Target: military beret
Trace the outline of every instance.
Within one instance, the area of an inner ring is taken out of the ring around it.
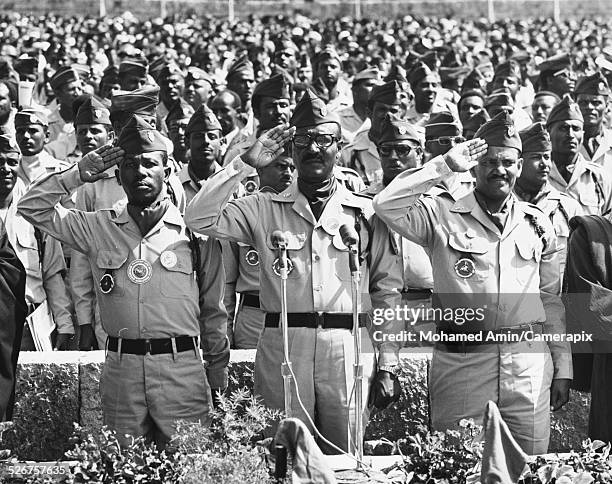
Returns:
[[[104,69],[100,84],[104,84],[108,85],[113,84],[119,84],[119,69],[116,65],[111,65]]]
[[[444,136],[457,136],[462,134],[462,127],[460,121],[454,118],[454,116],[448,111],[443,111],[441,112],[433,113],[425,126],[425,139],[428,140]]]
[[[501,77],[506,78],[511,77],[515,77],[520,80],[522,76],[520,65],[517,61],[513,60],[509,60],[499,64],[495,69],[494,74],[494,78],[498,78]]]
[[[473,69],[467,76],[464,80],[462,84],[462,91],[477,89],[482,91],[486,90],[487,81],[479,69]]]
[[[543,123],[535,123],[519,133],[521,140],[523,149],[522,150],[523,153],[532,152],[542,152],[551,150],[552,146],[549,134]]]
[[[610,93],[610,89],[606,79],[601,72],[597,72],[594,74],[581,77],[577,82],[574,91],[574,95],[582,94],[597,95],[608,96]]]
[[[489,147],[502,147],[515,148],[522,152],[522,146],[521,139],[512,119],[506,111],[502,111],[493,118],[481,126],[475,134],[475,138],[480,138],[487,142]]]
[[[200,132],[222,130],[221,125],[211,109],[203,103],[192,115],[185,130],[187,137],[192,132]]]
[[[555,74],[559,73],[564,70],[570,68],[571,64],[571,59],[567,53],[563,53],[548,58],[539,64],[537,66],[541,74]]]
[[[477,132],[480,127],[490,120],[490,117],[487,112],[483,109],[482,109],[477,112],[471,115],[468,119],[463,122],[463,134],[467,139],[470,132],[473,136],[473,134]]]
[[[185,119],[185,118],[190,119],[195,111],[191,105],[181,98],[179,98],[172,106],[169,111],[165,119],[166,125],[170,126],[171,121]]]
[[[21,155],[20,149],[12,135],[6,134],[0,134],[0,153],[16,153]]]
[[[563,98],[551,111],[546,123],[546,128],[550,129],[553,124],[557,122],[569,120],[576,120],[583,123],[584,119],[578,106],[567,93]]]
[[[159,86],[147,86],[131,91],[117,91],[111,98],[111,113],[122,111],[134,114],[152,116],[156,116],[156,110],[159,100]]]
[[[199,81],[204,81],[208,82],[211,86],[215,86],[215,82],[213,78],[203,70],[197,67],[192,66],[187,68],[186,76],[185,80],[187,84],[188,83]]]
[[[136,155],[148,152],[160,151],[167,152],[167,146],[165,141],[163,135],[156,130],[148,123],[138,115],[133,115],[122,130],[117,143],[128,155]]]
[[[259,102],[257,98],[268,96],[277,99],[291,99],[291,86],[286,77],[281,74],[277,74],[257,84],[253,92],[252,101],[253,106],[257,106]]]
[[[81,77],[78,70],[73,67],[75,66],[64,66],[57,70],[50,80],[50,84],[53,89],[56,90],[65,85],[71,82],[76,81],[81,79]]]
[[[174,61],[170,61],[163,66],[160,70],[157,76],[157,81],[159,82],[164,80],[173,75],[178,75],[184,79],[185,75],[178,65]]]
[[[374,86],[369,95],[368,101],[368,105],[373,105],[374,102],[379,102],[390,105],[397,104],[406,103],[414,96],[411,89],[408,93],[404,88],[408,87],[407,85],[403,86],[396,81],[390,81],[383,84]]]
[[[314,93],[311,89],[307,89],[303,96],[297,104],[294,112],[290,120],[290,125],[298,128],[318,125],[332,122],[340,125],[340,120],[337,114],[329,111],[325,102]]]
[[[423,62],[418,62],[412,69],[409,74],[409,82],[413,90],[417,84],[427,78],[430,78],[434,81],[440,82],[440,78],[438,72],[432,70],[428,65]]]
[[[387,114],[382,122],[381,129],[381,134],[376,144],[379,146],[384,143],[397,141],[410,140],[417,142],[420,146],[421,142],[421,137],[413,125],[391,114]]]
[[[228,71],[226,76],[226,80],[228,80],[235,76],[240,75],[244,78],[254,79],[255,77],[254,69],[253,65],[246,55],[243,55],[234,61],[234,62],[230,67]]]
[[[487,108],[495,106],[505,106],[514,107],[514,101],[510,93],[509,93],[504,90],[500,90],[502,91],[495,92],[486,97],[484,104]]]
[[[48,128],[49,124],[48,119],[45,113],[41,110],[34,108],[29,107],[29,108],[20,109],[15,115],[14,124],[16,128],[30,125],[37,124]]]
[[[119,66],[118,73],[119,76],[130,75],[138,77],[146,77],[148,73],[148,64],[145,59],[137,58],[130,58],[122,61]]]
[[[551,91],[542,90],[535,93],[534,98],[534,100],[540,97],[550,96],[556,99],[557,102],[561,101],[561,98],[555,93]]]
[[[90,97],[83,102],[79,108],[74,121],[74,125],[97,124],[111,125],[109,110],[98,100],[94,97]]]
[[[354,86],[361,81],[373,79],[379,81],[380,81],[382,76],[380,70],[376,67],[368,67],[361,71],[357,72],[353,78],[352,85]]]

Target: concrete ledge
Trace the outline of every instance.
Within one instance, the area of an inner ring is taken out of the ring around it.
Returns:
[[[99,379],[104,359],[104,351],[90,352],[25,352],[20,354],[16,404],[13,428],[5,433],[0,448],[8,448],[22,460],[51,461],[61,458],[70,447],[69,439],[75,422],[94,431],[102,426],[102,416],[99,392]],[[401,358],[401,378],[404,391],[400,401],[388,409],[373,416],[366,430],[366,440],[388,439],[394,441],[427,429],[429,420],[427,385],[427,377],[430,355],[421,351],[402,353]],[[573,392],[569,403],[564,410],[554,415],[551,427],[551,451],[564,451],[580,448],[581,442],[586,436],[589,401],[588,395]],[[230,390],[245,387],[252,389],[255,350],[232,350],[230,365]]]

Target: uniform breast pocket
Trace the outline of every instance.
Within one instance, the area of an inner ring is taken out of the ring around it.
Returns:
[[[521,284],[526,285],[535,278],[539,278],[539,263],[541,259],[541,242],[537,241],[534,241],[532,237],[523,236],[525,237],[517,237],[515,241],[517,250],[517,254],[514,259],[514,263],[517,281]]]
[[[479,281],[483,281],[488,277],[489,271],[489,266],[487,256],[490,244],[488,240],[482,237],[464,232],[449,233],[448,242],[450,247],[448,264],[455,277],[468,280]],[[435,259],[431,263],[436,264]]]
[[[305,249],[306,244],[305,238],[305,234],[291,234],[286,231],[285,236],[286,236],[287,254],[289,261],[288,267],[289,267],[288,279],[297,279],[305,275],[306,267],[306,258],[310,256]],[[263,271],[272,271],[278,276],[280,276],[280,268],[278,258],[278,250],[272,242],[271,234],[266,238],[267,254],[259,254],[260,258],[260,262],[259,269]]]
[[[114,250],[102,250],[98,252],[96,259],[96,279],[94,282],[97,286],[100,297],[120,297],[125,294],[126,274],[126,263],[128,256],[127,251],[123,252]],[[109,277],[112,277],[112,285],[109,281]],[[110,275],[105,277],[105,273]]]
[[[160,291],[163,296],[178,299],[183,299],[193,297],[192,286],[195,280],[191,255],[188,251],[184,253],[172,251],[164,251],[160,256],[161,273],[160,282],[161,286]]]

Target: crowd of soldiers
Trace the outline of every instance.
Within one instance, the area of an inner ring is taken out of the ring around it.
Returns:
[[[294,373],[292,412],[316,432],[324,452],[354,451],[355,421],[352,274],[342,228],[356,231],[361,278],[359,316],[364,337],[375,349],[364,353],[364,421],[399,398],[398,368],[400,347],[425,344],[400,335],[431,326],[438,335],[428,381],[433,429],[453,429],[462,418],[480,419],[488,399],[496,402],[515,439],[528,454],[547,452],[551,412],[567,403],[571,379],[577,389],[589,389],[592,360],[565,339],[466,341],[456,335],[563,335],[568,332],[561,292],[573,216],[607,215],[612,207],[612,138],[608,108],[612,78],[612,38],[601,20],[554,24],[547,20],[496,23],[407,17],[385,21],[269,17],[234,23],[191,17],[144,21],[126,15],[108,19],[5,16],[0,24],[0,210],[6,251],[3,295],[19,300],[15,271],[23,265],[25,306],[3,304],[3,319],[21,321],[13,335],[17,348],[1,354],[6,367],[15,364],[17,351],[40,349],[39,327],[51,326],[53,349],[107,350],[100,386],[105,423],[122,434],[145,435],[164,446],[171,437],[176,419],[209,420],[209,409],[227,386],[230,349],[256,349],[254,389],[267,406],[283,410],[280,256],[272,233],[283,231],[288,258],[287,296],[289,353]],[[436,317],[410,321],[393,310],[399,308],[480,309],[481,319],[469,321]],[[591,434],[610,438],[607,425],[592,425]],[[603,396],[599,412],[610,407]]]

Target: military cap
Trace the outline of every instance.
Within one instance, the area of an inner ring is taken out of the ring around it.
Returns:
[[[390,81],[380,85],[374,86],[369,95],[368,101],[368,105],[372,106],[375,102],[379,102],[391,105],[396,104],[400,104],[404,102],[408,102],[413,95],[412,91],[406,93],[405,87],[396,81]]]
[[[226,80],[228,80],[235,76],[240,75],[253,79],[255,78],[254,68],[252,62],[248,59],[246,55],[243,55],[234,61],[234,62],[230,67],[228,71],[226,76]]]
[[[111,125],[110,116],[110,112],[99,100],[92,96],[84,101],[79,108],[74,121],[75,127],[76,125],[95,124]]]
[[[434,71],[426,64],[422,62],[418,62],[412,69],[409,74],[409,83],[413,89],[420,82],[426,78],[430,77],[439,82],[440,82],[440,78],[438,72]]]
[[[597,95],[608,96],[610,93],[610,89],[607,80],[599,71],[594,74],[581,77],[577,82],[574,91],[574,95],[582,94]]]
[[[192,115],[185,130],[187,137],[192,132],[200,132],[222,130],[221,125],[211,109],[203,103]]]
[[[290,49],[297,53],[299,49],[295,43],[289,38],[283,36],[278,38],[274,42],[275,50],[276,52],[284,50]]]
[[[318,125],[332,122],[340,125],[340,121],[337,114],[329,111],[325,102],[314,93],[311,89],[307,89],[303,96],[297,104],[294,112],[290,120],[290,125],[298,128]]]
[[[159,76],[159,72],[163,69],[167,62],[166,57],[162,55],[163,56],[156,57],[149,65],[149,74],[157,81]]]
[[[499,64],[495,69],[494,74],[494,78],[503,77],[501,78],[515,77],[520,80],[522,76],[520,64],[514,60],[509,60]]]
[[[314,66],[325,59],[334,59],[340,64],[342,64],[342,61],[338,53],[332,45],[326,45],[323,49],[316,54],[313,63]]]
[[[425,126],[425,139],[428,140],[444,136],[457,136],[462,134],[462,127],[460,121],[454,118],[454,116],[448,111],[443,111],[441,112],[433,113]]]
[[[548,132],[545,128],[544,124],[537,122],[519,133],[521,140],[523,149],[522,150],[523,153],[532,152],[539,152],[550,151],[552,148],[550,137]]]
[[[442,67],[439,69],[440,77],[443,82],[450,81],[458,81],[463,78],[470,73],[470,68],[466,66],[457,66],[455,67]]]
[[[583,123],[584,119],[578,106],[573,100],[569,94],[565,94],[563,98],[551,111],[546,123],[546,128],[550,129],[553,124],[557,122],[569,120],[576,120]]]
[[[458,107],[464,99],[468,97],[476,96],[481,98],[484,102],[487,96],[484,93],[484,92],[479,89],[470,89],[472,90],[468,90],[462,91],[461,95],[457,103]]]
[[[391,114],[387,114],[382,122],[381,129],[381,134],[376,144],[379,146],[384,143],[389,142],[408,140],[414,141],[421,145],[421,138],[413,125],[408,122],[397,117]]]
[[[502,106],[507,106],[514,107],[514,102],[511,96],[511,94],[503,90],[492,93],[485,99],[485,107]]]
[[[169,77],[173,75],[178,75],[183,78],[185,77],[183,72],[178,65],[174,61],[170,61],[163,66],[160,70],[157,76],[157,82],[164,80]]]
[[[6,134],[0,134],[0,153],[16,153],[21,155],[20,149],[12,135]]]
[[[119,84],[119,66],[111,65],[104,69],[100,84],[107,84],[105,85],[114,84]]]
[[[186,119],[184,118],[190,119],[194,113],[194,109],[191,105],[181,98],[179,98],[172,106],[169,111],[165,119],[166,124],[169,126],[171,121],[175,120]]]
[[[81,76],[78,70],[73,66],[64,66],[57,70],[50,80],[50,84],[53,89],[56,90],[65,85],[71,82],[76,81],[81,79]]]
[[[479,69],[473,69],[465,78],[462,84],[462,91],[477,89],[482,91],[486,90],[487,81]]]
[[[487,112],[483,109],[482,109],[470,116],[463,124],[463,133],[465,137],[469,139],[468,135],[471,133],[472,135],[477,132],[480,127],[491,119]]]
[[[567,53],[563,53],[548,58],[539,64],[537,66],[541,74],[552,74],[554,75],[571,67],[571,59]]]
[[[138,115],[133,115],[122,130],[119,136],[117,144],[121,148],[129,155],[136,155],[149,152],[160,151],[167,152],[167,145],[162,134],[151,127],[151,125]]]
[[[159,86],[147,86],[131,91],[117,91],[111,98],[111,113],[120,111],[134,114],[152,116],[156,116],[156,108],[159,101]]]
[[[436,71],[441,64],[441,60],[439,55],[436,50],[430,50],[424,54],[420,57],[420,61],[424,64],[428,66],[431,70]]]
[[[258,98],[267,96],[277,99],[291,99],[291,86],[286,77],[281,74],[277,74],[257,84],[253,92],[252,106],[257,106],[259,103]]]
[[[356,73],[353,78],[352,85],[355,86],[361,81],[374,79],[375,80],[380,81],[382,76],[380,70],[376,67],[367,67],[367,68]]]
[[[197,67],[192,66],[187,68],[185,80],[187,83],[202,80],[208,82],[211,86],[215,86],[215,82],[213,78],[203,70]]]
[[[14,123],[15,127],[21,127],[36,124],[46,127],[50,126],[46,114],[42,110],[30,107],[19,110],[15,115]]]
[[[502,147],[515,148],[522,152],[522,146],[521,139],[512,119],[510,115],[505,110],[501,112],[481,126],[475,134],[475,138],[481,138],[491,147]]]
[[[138,77],[146,77],[148,73],[148,64],[146,60],[141,58],[130,58],[122,61],[119,66],[118,72],[118,76],[131,75]]]
[[[397,64],[393,64],[387,75],[382,81],[385,82],[396,81],[401,84],[408,84],[407,73],[405,69],[401,66]]]

